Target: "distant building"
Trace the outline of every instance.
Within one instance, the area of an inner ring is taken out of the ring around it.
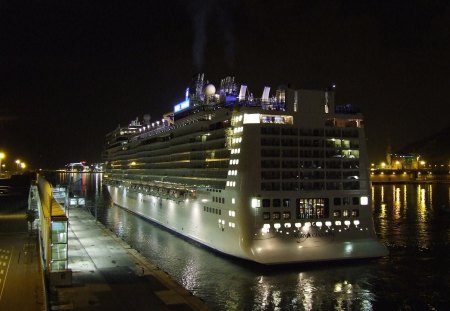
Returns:
[[[70,172],[80,172],[89,171],[89,167],[84,164],[83,162],[79,162],[75,163],[70,163],[66,165],[67,171]]]
[[[421,155],[415,154],[398,154],[392,153],[387,157],[388,159],[388,163],[387,167],[392,169],[396,169],[400,170],[405,169],[418,169],[420,161],[419,162],[420,156]]]

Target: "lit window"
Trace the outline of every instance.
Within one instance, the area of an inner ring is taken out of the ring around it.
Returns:
[[[259,124],[260,122],[260,114],[244,114],[244,124]]]
[[[335,225],[337,226],[341,226],[342,222],[341,224],[341,221],[335,221]]]
[[[235,187],[236,183],[233,181],[227,181],[226,184],[228,187]]]
[[[235,198],[232,198],[231,202],[233,203],[231,204],[235,204]]]
[[[360,204],[363,205],[368,205],[368,202],[369,200],[367,196],[362,196],[360,199]]]
[[[355,226],[358,226],[360,223],[360,221],[358,220],[354,220],[353,222]]]
[[[260,207],[261,203],[261,200],[256,198],[252,198],[251,203],[252,208]]]

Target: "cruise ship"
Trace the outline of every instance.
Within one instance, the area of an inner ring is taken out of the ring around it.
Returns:
[[[221,253],[267,265],[383,257],[387,254],[387,249],[378,239],[374,229],[363,115],[351,105],[335,105],[334,87],[318,90],[293,89],[284,85],[273,90],[269,87],[263,87],[261,97],[255,97],[246,85],[237,83],[231,76],[222,79],[217,87],[207,81],[203,74],[198,74],[192,80],[184,95],[184,100],[174,106],[173,111],[154,121],[148,115],[132,121],[128,126],[120,126],[107,135],[103,155],[105,163],[104,178],[113,203],[183,236]]]

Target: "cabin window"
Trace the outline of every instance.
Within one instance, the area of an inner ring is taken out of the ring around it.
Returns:
[[[298,219],[308,219],[329,218],[329,207],[328,198],[301,198],[296,200],[296,204],[297,216]]]

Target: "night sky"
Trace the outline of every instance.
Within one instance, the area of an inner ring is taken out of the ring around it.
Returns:
[[[281,84],[289,84],[295,88],[323,89],[335,83],[337,104],[354,104],[365,113],[370,160],[382,160],[389,144],[394,151],[409,142],[424,138],[449,126],[450,56],[450,1],[403,1],[381,0],[353,1],[294,1],[220,0],[200,1],[174,0],[120,1],[76,0],[2,0],[0,5],[0,148],[12,163],[18,157],[34,168],[57,168],[74,161],[99,162],[106,133],[148,112],[155,121],[183,99],[185,89],[196,72],[204,72],[209,81],[217,85],[222,77],[236,75],[237,82],[247,83],[251,92],[259,97],[265,85],[275,88]]]

